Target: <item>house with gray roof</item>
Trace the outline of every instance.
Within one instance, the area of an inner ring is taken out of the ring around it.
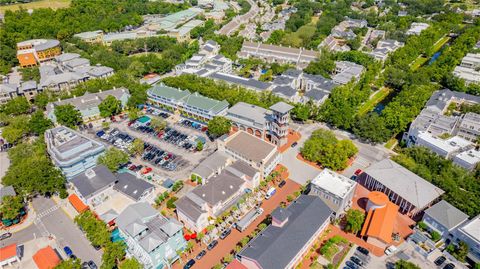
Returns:
[[[278,207],[272,213],[272,224],[259,233],[237,254],[237,257],[246,268],[265,269],[285,269],[295,268],[301,261],[304,256],[317,239],[328,226],[332,215],[332,211],[320,198],[313,196],[301,195],[286,208]]]
[[[94,208],[99,205],[103,203],[113,193],[112,189],[115,184],[117,180],[116,177],[109,169],[102,165],[100,165],[87,169],[86,171],[71,178],[69,182],[79,198],[86,204]]]
[[[135,257],[141,263],[143,268],[149,269],[164,268],[168,268],[179,258],[177,251],[185,250],[186,242],[183,236],[183,225],[175,219],[165,217],[147,203],[141,202],[130,205],[126,208],[117,216],[115,221],[119,230],[121,236],[125,241],[127,255]]]
[[[175,202],[178,220],[179,219],[188,229],[200,232],[208,226],[208,218],[210,217],[215,218],[219,216],[238,202],[241,197],[245,194],[245,180],[225,170],[224,169],[221,173],[210,178],[205,184],[198,186],[181,198]]]
[[[45,133],[45,139],[47,146],[47,151],[52,161],[62,172],[66,177],[69,180],[78,175],[95,166],[98,158],[105,150],[105,146],[102,144],[83,135],[76,131],[64,126],[60,126],[47,130]]]
[[[0,84],[0,105],[7,103],[10,100],[18,96],[18,85],[16,84],[11,84],[5,83],[7,84]]]
[[[445,239],[452,239],[454,230],[464,223],[468,220],[468,215],[458,209],[449,203],[444,200],[442,200],[426,210],[425,211],[422,220],[427,226],[428,228],[437,232]]]
[[[272,83],[267,82],[263,82],[255,79],[241,77],[233,74],[229,74],[220,72],[211,73],[209,77],[217,81],[222,81],[228,84],[240,86],[245,88],[248,89],[260,92],[269,90],[273,87]]]
[[[439,200],[444,191],[397,163],[389,159],[384,159],[368,167],[358,178],[357,182],[372,191],[380,191],[386,194],[392,202],[398,205],[401,213],[406,214],[410,216],[414,216],[422,212]]]
[[[224,100],[220,101],[203,96],[196,92],[192,93],[186,90],[182,90],[167,86],[161,83],[154,86],[147,91],[148,101],[149,104],[158,108],[172,112],[179,111],[183,116],[206,122],[216,116],[222,116],[226,114],[228,107],[228,102]]]
[[[46,108],[46,117],[56,123],[55,107],[58,106],[70,104],[74,106],[81,114],[83,121],[86,122],[100,118],[100,111],[98,107],[103,100],[109,96],[113,96],[114,97],[121,102],[122,107],[126,107],[129,97],[130,99],[130,94],[128,89],[121,87],[123,88],[115,88],[111,90],[104,91],[100,91],[96,93],[87,93],[82,96],[75,97],[54,102],[48,104]]]
[[[336,65],[335,69],[334,74],[332,77],[333,82],[337,84],[342,84],[340,85],[346,84],[352,81],[358,81],[365,70],[365,68],[361,65],[352,62],[346,61],[336,61],[335,64]]]
[[[462,241],[466,243],[469,248],[467,256],[467,260],[471,260],[474,263],[480,263],[480,215],[477,216],[467,221],[458,227],[455,232],[456,243]]]
[[[219,174],[227,165],[233,161],[230,156],[225,153],[220,151],[216,151],[201,162],[192,170],[192,179],[199,180],[199,178],[202,183],[206,183],[210,177],[214,176],[215,174]]]
[[[120,173],[116,174],[116,182],[112,189],[123,194],[128,197],[135,202],[139,202],[144,201],[152,202],[154,198],[153,195],[155,189],[154,185],[144,180],[138,178],[133,174],[129,172]]]

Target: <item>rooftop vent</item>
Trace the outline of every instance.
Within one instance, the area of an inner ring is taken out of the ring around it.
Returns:
[[[96,173],[92,170],[94,169],[89,169],[85,172],[85,176],[90,179],[96,176]]]
[[[128,186],[128,184],[123,187],[125,190]]]

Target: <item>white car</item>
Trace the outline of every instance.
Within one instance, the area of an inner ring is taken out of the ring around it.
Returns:
[[[388,256],[395,252],[397,249],[396,247],[392,245],[393,246],[389,246],[385,251],[385,254]]]

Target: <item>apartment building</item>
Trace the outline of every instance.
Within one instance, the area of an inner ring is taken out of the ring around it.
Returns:
[[[147,203],[142,202],[130,205],[119,214],[115,221],[119,230],[121,236],[125,241],[127,255],[135,257],[141,263],[143,268],[149,269],[160,268],[169,268],[179,257],[177,251],[185,250],[186,242],[183,236],[183,225],[174,219],[165,217]]]
[[[441,138],[425,132],[421,132],[418,136],[416,145],[426,147],[440,156],[449,159],[455,155],[459,153],[467,150],[473,148],[473,143],[458,136],[454,136],[446,139]]]
[[[126,106],[129,98],[130,98],[129,90],[123,87],[117,89],[115,88],[111,90],[104,91],[100,91],[96,93],[88,93],[82,96],[61,100],[48,104],[46,108],[46,117],[56,123],[55,108],[57,106],[65,105],[69,104],[74,106],[81,114],[83,122],[88,122],[100,118],[100,111],[98,107],[104,99],[111,95],[121,102],[122,107]]]
[[[45,133],[45,139],[47,146],[47,151],[52,161],[62,172],[67,178],[69,180],[76,176],[95,166],[98,158],[105,150],[105,146],[104,145],[81,134],[67,127],[60,126],[47,130]]]
[[[238,253],[237,257],[243,266],[250,269],[289,269],[296,268],[312,245],[328,226],[332,213],[331,209],[318,197],[306,195],[301,195],[286,208],[278,207],[271,214],[273,223],[262,231],[254,238]]]
[[[410,27],[410,28],[406,33],[406,35],[420,35],[422,31],[426,30],[430,25],[426,23],[421,23],[413,22]]]
[[[463,117],[460,122],[459,122],[457,135],[469,141],[474,142],[477,140],[480,135],[480,115],[475,113],[469,112],[463,116]]]
[[[102,30],[97,30],[95,31],[91,31],[79,33],[74,35],[74,37],[78,38],[83,41],[87,43],[102,43],[104,34]]]
[[[312,61],[316,61],[318,54],[318,52],[312,50],[308,50],[301,48],[292,48],[267,44],[245,41],[238,55],[241,58],[247,58],[251,57],[255,58],[259,58],[269,62],[288,63],[297,65],[299,67],[305,67]]]
[[[334,212],[333,214],[338,217],[351,207],[353,197],[357,183],[354,181],[346,177],[328,169],[323,169],[315,178],[311,180],[309,195],[313,195],[317,196]]]
[[[223,137],[217,140],[218,150],[224,152],[230,156],[235,160],[239,160],[244,162],[255,169],[259,171],[262,179],[269,175],[280,161],[281,159],[281,155],[278,151],[276,146],[260,138],[240,130],[227,137]]]
[[[346,61],[337,61],[335,62],[336,68],[335,66],[334,74],[332,77],[333,82],[341,85],[346,84],[352,81],[358,81],[365,70],[365,68],[361,65],[352,62]]]
[[[469,247],[469,251],[467,255],[467,259],[473,260],[473,263],[480,263],[480,235],[479,231],[480,223],[480,215],[477,216],[461,225],[455,232],[456,243],[462,241],[466,243]]]
[[[456,229],[468,220],[468,215],[458,209],[449,203],[444,200],[442,200],[426,210],[422,219],[423,222],[427,225],[428,229],[438,232],[445,240],[448,239],[452,240]]]
[[[455,67],[453,74],[459,78],[464,79],[467,84],[474,83],[480,83],[480,53],[468,53],[462,60],[462,61],[459,66]]]
[[[225,100],[220,101],[205,97],[196,92],[192,93],[186,90],[182,90],[170,87],[162,84],[155,85],[147,91],[148,101],[149,105],[150,105],[170,111],[174,113],[178,113],[185,117],[193,118],[200,121],[206,122],[216,116],[222,116],[226,114],[228,108],[228,104]]]
[[[60,54],[61,52],[60,42],[58,40],[46,39],[33,39],[31,40],[24,41],[17,43],[17,57],[19,64],[22,68],[35,66],[43,62],[51,60],[56,56]]]
[[[389,54],[393,53],[396,50],[405,45],[403,44],[405,43],[390,39],[384,39],[379,41],[378,40],[376,48],[372,50],[369,55],[382,62],[386,60]]]

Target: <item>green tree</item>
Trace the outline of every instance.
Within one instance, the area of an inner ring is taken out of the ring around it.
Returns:
[[[349,209],[346,213],[346,224],[345,229],[347,232],[358,233],[361,229],[365,218],[365,214],[362,211],[354,209]]]
[[[175,201],[179,199],[178,198],[174,196],[170,198],[167,202],[167,208],[172,209],[176,208],[175,202],[177,202]]]
[[[87,237],[92,244],[92,245],[97,246],[103,247],[107,245],[110,241],[110,233],[107,228],[105,223],[102,221],[97,219],[95,215],[90,211],[86,211],[75,217],[75,221],[82,229],[86,233]]]
[[[378,143],[387,141],[392,135],[391,131],[387,128],[384,120],[376,113],[372,112],[358,118],[353,128],[353,132],[358,136],[363,139],[369,142]]]
[[[137,259],[133,258],[128,258],[130,259],[126,259],[117,267],[120,269],[142,269],[143,267],[138,261]]]
[[[141,139],[137,138],[131,143],[131,144],[128,150],[131,154],[142,155],[144,151],[144,143]]]
[[[205,234],[203,232],[201,232],[197,234],[197,239],[200,243],[201,246],[202,243],[203,238],[204,240]]]
[[[110,147],[110,148],[106,150],[104,154],[99,157],[97,163],[106,166],[110,171],[115,172],[118,170],[120,165],[125,163],[128,162],[129,158],[128,154],[119,149],[112,147]]]
[[[227,118],[220,116],[216,116],[208,122],[208,130],[209,134],[214,135],[212,136],[218,137],[228,133],[230,131],[231,127],[231,122]]]
[[[108,95],[99,105],[98,107],[100,111],[100,116],[103,117],[108,117],[113,116],[119,114],[122,110],[122,105],[120,100],[111,95]]]
[[[192,241],[188,241],[186,247],[185,246],[185,251],[191,253],[194,247],[194,245]]]
[[[117,263],[124,258],[125,254],[126,254],[125,249],[125,244],[122,242],[110,242],[104,247],[104,252],[102,256],[102,264],[100,268],[103,269],[112,269],[117,267]]]
[[[168,123],[164,120],[158,117],[151,117],[150,126],[157,131],[157,132],[162,130],[166,128],[167,124]]]
[[[61,260],[63,261],[54,268],[56,269],[81,269],[82,267],[79,259],[64,259],[66,260]]]
[[[28,112],[30,108],[30,105],[28,101],[25,97],[16,97],[10,100],[5,104],[0,107],[0,111],[1,111],[8,115],[15,115],[24,114]]]
[[[410,262],[403,260],[398,260],[395,264],[395,268],[398,269],[420,269],[420,267]]]
[[[2,135],[9,143],[16,143],[26,135],[29,131],[29,117],[26,115],[18,115],[20,116],[12,117],[8,118],[7,121],[8,125],[7,126],[3,128]]]
[[[45,131],[53,126],[53,124],[49,119],[45,118],[43,113],[40,111],[36,111],[31,117],[29,122],[29,126],[30,132],[31,132],[37,135],[43,135]]]
[[[23,200],[21,196],[9,196],[11,195],[3,197],[3,198],[0,208],[0,214],[3,220],[4,219],[10,219],[8,220],[15,219],[20,213],[20,212],[24,207]]]
[[[196,150],[198,151],[202,151],[204,147],[204,144],[200,141],[198,141],[196,146]]]
[[[140,113],[139,109],[135,108],[130,108],[128,112],[129,121],[130,120],[135,120],[139,118],[140,117]]]
[[[71,128],[77,128],[75,127],[82,123],[82,119],[80,111],[77,110],[73,105],[69,104],[65,105],[62,105],[56,106],[54,110],[54,114],[59,124],[64,125]]]
[[[41,109],[45,109],[49,101],[49,97],[48,92],[44,91],[46,92],[41,92],[37,94],[34,98],[34,103],[37,107]]]

